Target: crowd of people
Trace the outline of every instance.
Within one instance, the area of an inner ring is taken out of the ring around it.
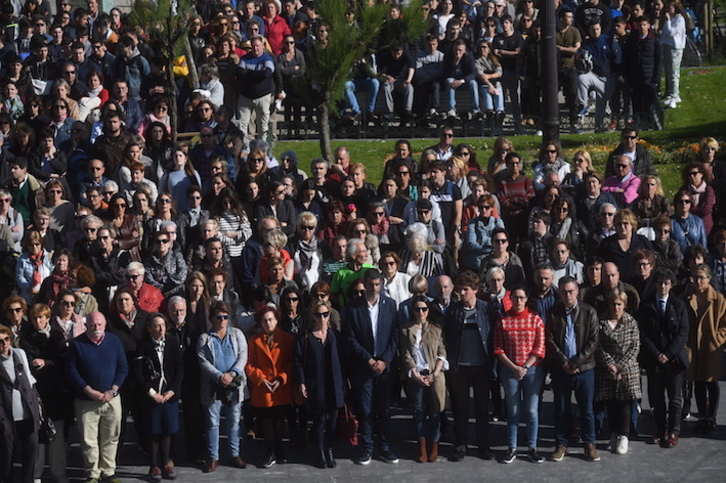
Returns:
[[[376,38],[350,72],[337,116],[355,123],[376,123],[382,118],[427,127],[443,118],[486,123],[484,131],[501,135],[505,117],[511,114],[516,134],[525,129],[538,129],[542,113],[542,20],[537,0],[488,0],[484,1],[424,0],[420,11],[406,11],[406,3],[391,2]],[[596,131],[615,130],[625,124],[659,116],[660,108],[676,108],[681,101],[679,84],[681,64],[688,34],[694,32],[695,20],[679,0],[555,1],[558,82],[564,96],[571,131],[582,132],[585,116],[593,109]],[[268,0],[257,6],[256,0],[244,0],[237,5],[205,3],[190,35],[196,60],[205,76],[203,87],[214,105],[237,106],[238,126],[247,137],[250,112],[257,112],[256,134],[266,137],[271,111],[282,110],[289,135],[301,134],[315,115],[315,79],[308,71],[315,53],[328,48],[331,26],[321,17],[314,2]],[[358,35],[358,13],[353,2],[345,15],[350,35]],[[423,15],[424,35],[412,34],[406,15]],[[457,107],[457,99],[468,98],[468,105]],[[200,122],[196,119],[189,124],[192,131]],[[665,72],[665,86],[660,87]]]
[[[447,408],[453,417],[455,462],[467,457],[469,405],[475,406],[477,455],[492,460],[489,419],[507,419],[509,449],[500,457],[506,464],[516,460],[521,413],[527,422],[526,457],[538,463],[539,400],[547,370],[553,380],[557,445],[550,459],[561,462],[570,443],[581,440],[587,459],[600,460],[595,441],[608,427],[612,452],[624,454],[637,427],[643,368],[658,430],[647,441],[667,447],[677,447],[682,418],[695,394],[698,417],[693,432],[714,432],[726,328],[726,236],[723,207],[726,173],[715,138],[700,141],[700,160],[683,167],[683,185],[671,200],[664,195],[653,161],[634,124],[626,124],[602,174],[594,170],[591,155],[582,149],[569,161],[557,142],[544,145],[530,173],[510,139],[500,135],[485,162],[468,143],[456,144],[451,126],[441,127],[438,142],[415,157],[408,140],[397,140],[378,187],[366,180],[366,169],[344,145],[335,150],[335,163],[319,157],[309,161],[309,178],[294,150],[275,158],[264,139],[249,139],[244,121],[263,104],[254,95],[254,77],[276,63],[262,56],[275,39],[250,35],[251,54],[232,61],[251,76],[240,84],[251,97],[218,89],[217,66],[199,64],[205,92],[190,93],[188,130],[200,134],[192,148],[171,142],[162,59],[146,70],[147,45],[119,12],[102,13],[96,0],[74,11],[62,0],[51,25],[46,2],[29,1],[20,13],[11,3],[0,6],[4,103],[0,113],[0,291],[3,299],[0,332],[0,480],[31,483],[47,472],[56,482],[67,482],[66,444],[79,438],[87,481],[115,481],[118,445],[129,438],[126,417],[132,415],[134,438],[147,453],[151,481],[176,478],[175,457],[215,472],[222,459],[235,469],[247,467],[240,443],[243,436],[260,437],[267,447],[263,468],[286,462],[287,438],[300,447],[312,436],[313,464],[334,468],[338,416],[354,413],[360,425],[358,464],[368,464],[374,456],[395,464],[389,420],[390,402],[404,391],[413,410],[418,462],[437,461]],[[264,6],[264,20],[248,23],[249,31],[282,28],[274,1]],[[40,443],[40,414],[55,424],[56,437]],[[581,420],[579,434],[572,434],[570,399],[574,390]],[[174,436],[184,424],[184,456],[174,455]],[[243,18],[227,4],[219,22]],[[21,457],[22,476],[11,477],[13,456]],[[219,448],[222,413],[226,424],[226,449]]]

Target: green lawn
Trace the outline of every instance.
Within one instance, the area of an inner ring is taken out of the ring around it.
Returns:
[[[677,109],[666,111],[666,130],[642,132],[641,137],[651,148],[658,172],[661,177],[666,194],[671,195],[681,186],[680,171],[683,164],[695,158],[695,154],[689,146],[699,141],[702,137],[711,136],[719,139],[726,130],[726,98],[723,88],[726,83],[726,67],[705,67],[704,68],[683,70],[681,76],[681,97],[683,101]],[[350,150],[353,162],[363,162],[367,167],[367,179],[376,185],[380,180],[385,160],[392,156],[395,139],[382,140],[350,141],[334,140],[334,146],[346,145]],[[617,132],[600,134],[562,135],[561,140],[568,161],[576,149],[587,149],[591,154],[597,167],[601,169],[609,152],[619,143]],[[274,153],[277,157],[285,150],[295,150],[299,157],[301,168],[309,172],[309,161],[320,154],[318,141],[285,141],[276,143]],[[524,158],[528,166],[536,157],[542,138],[532,135],[512,137],[514,147]],[[479,163],[485,163],[490,155],[494,138],[456,138],[457,142],[469,142],[477,149]],[[436,139],[410,139],[414,152],[419,153],[426,147],[435,143]]]

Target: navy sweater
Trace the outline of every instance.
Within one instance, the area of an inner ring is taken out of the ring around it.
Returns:
[[[106,332],[103,340],[99,346],[91,342],[87,334],[83,334],[72,341],[67,360],[67,372],[68,378],[78,399],[91,400],[82,390],[87,386],[102,392],[109,390],[115,385],[120,387],[123,383],[129,372],[127,360],[120,339],[113,334]]]

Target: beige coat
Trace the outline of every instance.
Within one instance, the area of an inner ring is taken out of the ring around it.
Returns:
[[[686,348],[690,363],[685,375],[686,379],[692,381],[704,381],[708,382],[717,381],[723,372],[723,353],[722,348],[726,340],[726,298],[710,286],[707,291],[708,307],[699,318],[697,314],[697,298],[695,294],[687,293],[683,297],[687,305],[690,327],[688,340]]]
[[[446,351],[442,334],[442,330],[438,325],[430,324],[423,342],[424,352],[427,361],[432,372],[436,364],[437,358],[443,358],[445,362],[439,377],[435,379],[432,386],[439,404],[440,409],[445,408],[446,398],[446,388],[444,372],[448,367],[448,362],[446,362]],[[416,343],[416,336],[419,330],[417,324],[410,323],[401,329],[401,335],[399,339],[399,351],[401,358],[401,369],[404,379],[408,379],[410,370],[415,368],[416,366],[412,353]]]

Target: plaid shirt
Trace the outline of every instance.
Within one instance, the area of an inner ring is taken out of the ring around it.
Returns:
[[[494,336],[494,355],[505,354],[517,365],[524,365],[531,354],[535,355],[544,360],[545,355],[545,327],[541,317],[529,311],[526,307],[525,310],[519,313],[513,312],[513,309],[505,313],[500,319],[495,329]]]

